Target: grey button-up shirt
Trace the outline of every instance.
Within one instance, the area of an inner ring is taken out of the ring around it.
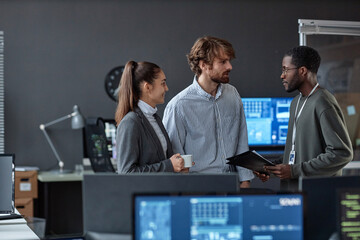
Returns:
[[[236,155],[249,150],[248,146],[247,129],[244,111],[240,95],[234,87],[228,84],[220,84],[215,97],[204,91],[198,83],[195,76],[193,83],[173,98],[167,105],[164,113],[163,122],[172,143],[174,152],[182,154],[192,154],[195,165],[189,169],[192,172],[217,173],[227,172],[231,171],[231,167],[226,163],[226,158]],[[252,171],[237,166],[240,181],[245,181],[254,178]]]

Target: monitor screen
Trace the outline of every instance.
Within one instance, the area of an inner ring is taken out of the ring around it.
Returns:
[[[293,98],[242,98],[247,125],[249,146],[284,146],[286,141],[288,127],[288,123],[290,114],[290,104]]]
[[[227,239],[231,240],[240,239],[303,239],[303,198],[301,194],[283,194],[277,195],[266,194],[262,195],[233,195],[223,196],[217,195],[179,196],[169,195],[165,196],[157,195],[134,195],[134,239],[138,240],[149,239],[156,239],[160,240],[164,239]]]
[[[340,239],[345,240],[354,240],[360,238],[360,188],[341,188],[337,190],[338,198],[337,204],[339,216],[337,217],[338,221],[338,227],[339,231]]]

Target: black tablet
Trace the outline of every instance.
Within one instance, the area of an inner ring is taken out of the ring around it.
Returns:
[[[264,170],[264,166],[274,166],[276,165],[272,162],[266,159],[254,150],[250,151],[248,151],[238,155],[228,158],[226,159],[228,160],[227,164],[235,165],[249,169],[253,171],[256,171],[260,173],[268,174],[269,173]]]

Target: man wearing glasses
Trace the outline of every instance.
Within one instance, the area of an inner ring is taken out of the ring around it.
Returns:
[[[282,63],[282,72],[281,77],[283,86],[288,93],[297,90],[301,93],[293,99],[290,108],[290,114],[287,137],[283,160],[283,163],[275,166],[266,166],[264,169],[273,174],[281,179],[281,188],[285,190],[297,190],[298,184],[298,178],[301,176],[340,176],[345,165],[352,160],[353,154],[351,142],[346,127],[343,114],[334,96],[325,89],[319,86],[317,79],[317,73],[321,59],[317,51],[307,46],[300,46],[292,49],[285,54]],[[263,181],[267,181],[270,177],[257,174]]]
[[[247,129],[242,102],[239,94],[235,88],[229,84],[229,74],[232,69],[231,61],[235,56],[235,52],[231,44],[225,40],[213,37],[207,36],[198,39],[187,56],[189,65],[195,76],[192,84],[174,97],[167,105],[164,114],[163,121],[172,143],[174,151],[183,154],[192,154],[195,164],[194,166],[190,168],[190,172],[215,173],[231,172],[235,171],[235,167],[227,164],[225,159],[249,150],[248,146]],[[237,169],[241,183],[239,187],[250,187],[250,181],[254,176],[250,170],[238,167]]]

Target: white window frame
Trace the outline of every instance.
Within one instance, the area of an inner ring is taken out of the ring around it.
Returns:
[[[306,44],[306,35],[339,35],[356,36],[360,36],[360,22],[348,21],[336,21],[324,20],[320,20],[298,19],[299,27],[299,41],[300,45],[305,46]]]

